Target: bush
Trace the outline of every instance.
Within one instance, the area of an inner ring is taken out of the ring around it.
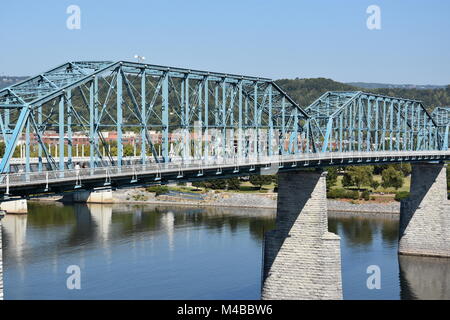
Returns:
[[[370,200],[370,192],[367,190],[366,190],[362,192],[361,197],[363,199],[366,201]]]
[[[157,196],[167,193],[169,190],[170,189],[166,186],[159,185],[155,185],[146,188],[146,191],[149,192],[155,193],[156,197]]]
[[[240,188],[240,181],[237,177],[229,179],[226,180],[228,190],[239,190]]]
[[[400,191],[395,194],[395,199],[396,201],[400,201],[405,199],[409,197],[410,196],[410,192],[404,191]]]
[[[331,199],[351,199],[355,200],[359,199],[359,192],[357,191],[352,191],[341,188],[334,188],[327,193],[327,197]]]

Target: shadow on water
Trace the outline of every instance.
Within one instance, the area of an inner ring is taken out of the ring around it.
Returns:
[[[438,300],[450,300],[450,258],[444,258],[398,255],[400,270],[401,299]]]
[[[203,208],[169,207],[146,205],[64,205],[57,203],[29,203],[29,215],[7,215],[3,221],[4,266],[6,299],[51,298],[74,299],[118,298],[181,299],[189,298],[208,299],[258,299],[260,291],[261,247],[264,233],[275,227],[275,211],[234,208]],[[450,299],[450,259],[445,259],[405,256],[397,256],[398,230],[398,219],[386,216],[376,216],[329,213],[329,231],[341,236],[341,249],[344,299]],[[80,261],[90,267],[85,270],[87,288],[78,293],[69,292],[60,285],[66,280],[65,266]],[[372,264],[380,265],[382,272],[382,290],[368,290],[366,267]],[[110,278],[116,279],[113,285]]]

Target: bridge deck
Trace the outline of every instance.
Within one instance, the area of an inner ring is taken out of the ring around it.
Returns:
[[[247,159],[243,162],[236,159],[216,160],[206,162],[201,160],[192,160],[188,162],[176,162],[161,164],[154,163],[129,166],[88,168],[60,171],[51,171],[8,174],[2,175],[0,183],[0,193],[19,196],[43,193],[57,193],[67,191],[74,191],[81,188],[92,188],[108,186],[117,187],[129,185],[145,185],[177,181],[211,179],[247,175],[256,173],[263,174],[274,174],[278,171],[297,170],[302,168],[347,165],[364,165],[403,162],[443,161],[450,160],[450,151],[418,151],[414,152],[402,151],[392,151],[388,152],[368,152],[318,153],[295,155],[285,155],[269,156]]]

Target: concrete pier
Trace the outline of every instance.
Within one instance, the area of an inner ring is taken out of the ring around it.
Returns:
[[[410,197],[401,203],[399,238],[399,254],[445,257],[450,257],[450,202],[447,197],[446,165],[437,163],[420,163],[416,164],[412,164],[412,172]]]
[[[2,223],[1,221],[5,214],[3,211],[0,211],[0,300],[3,300],[3,272],[2,247]]]
[[[113,203],[113,199],[112,192],[111,188],[99,188],[101,189],[87,190],[81,190],[68,194],[63,197],[63,201],[66,202],[89,203]]]
[[[276,228],[266,233],[264,244],[264,254],[262,299],[342,299],[341,259],[340,254],[340,239],[337,235],[328,232],[326,191],[326,173],[301,171],[297,172],[280,173],[278,179],[279,186],[277,207]]]
[[[19,200],[14,200],[2,201],[0,204],[0,210],[3,210],[10,214],[27,214],[28,212],[27,200],[25,199],[17,199]]]

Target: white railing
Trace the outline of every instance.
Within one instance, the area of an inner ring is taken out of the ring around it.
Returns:
[[[140,175],[155,175],[154,180],[160,180],[163,174],[176,173],[178,178],[182,178],[185,171],[198,171],[198,176],[203,175],[204,170],[216,170],[219,175],[223,168],[234,168],[235,173],[239,172],[241,166],[249,166],[254,169],[256,166],[281,167],[288,163],[300,167],[309,166],[311,162],[319,162],[324,161],[331,164],[368,162],[399,161],[423,160],[430,161],[450,156],[450,151],[391,151],[387,152],[338,152],[312,153],[251,157],[240,159],[236,158],[212,159],[208,161],[198,159],[165,163],[152,163],[123,166],[119,167],[115,166],[91,168],[84,168],[59,171],[25,172],[5,174],[0,176],[0,187],[8,189],[13,186],[26,185],[49,184],[67,181],[73,181],[75,186],[81,186],[85,180],[104,179],[107,184],[112,178],[128,177],[136,182]]]

